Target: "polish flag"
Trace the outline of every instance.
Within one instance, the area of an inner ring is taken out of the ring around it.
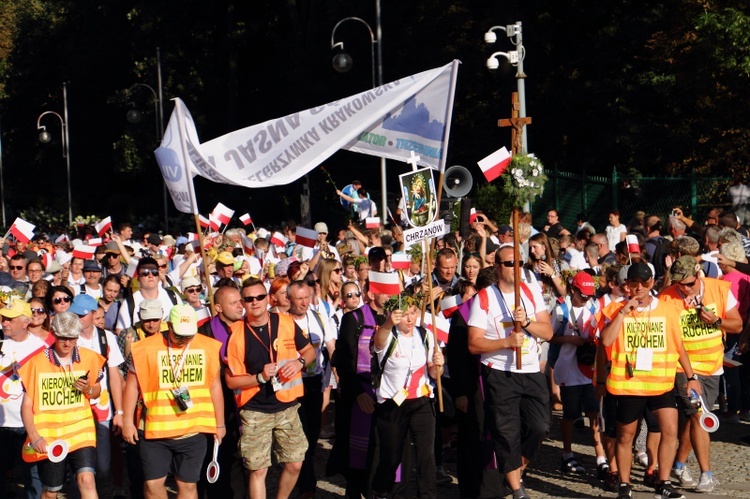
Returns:
[[[69,236],[66,234],[62,234],[56,239],[54,240],[55,244],[61,244],[69,242],[70,240]]]
[[[411,255],[404,253],[394,253],[391,258],[391,268],[395,270],[406,270],[410,267],[411,261]]]
[[[112,224],[111,216],[108,216],[102,220],[94,226],[96,230],[98,235],[101,236],[109,230],[111,230]]]
[[[210,223],[209,219],[201,215],[199,215],[199,223],[202,228],[205,229],[209,228],[210,224]]]
[[[198,327],[202,326],[205,322],[209,321],[211,318],[210,312],[208,308],[204,306],[199,310],[196,311],[197,319],[197,325]]]
[[[284,247],[288,241],[288,239],[281,233],[277,231],[273,233],[273,234],[270,241],[273,245]],[[317,233],[316,236],[317,238]]]
[[[240,221],[246,226],[252,224],[253,222],[251,217],[248,212],[239,217]]]
[[[50,253],[45,252],[39,256],[45,270],[46,271],[49,267],[50,263],[54,260],[54,256]]]
[[[33,238],[34,234],[35,225],[28,222],[20,218],[16,218],[10,228],[10,231],[16,239],[22,242],[27,243]]]
[[[189,232],[188,231],[187,237],[189,242],[195,241],[199,241],[199,235],[195,233]]]
[[[365,224],[366,228],[370,229],[379,228],[381,224],[380,218],[376,217],[367,217],[365,220]]]
[[[477,162],[488,182],[492,181],[498,177],[506,170],[510,163],[512,158],[505,146],[490,155]]]
[[[73,257],[80,258],[85,260],[92,259],[95,253],[95,247],[85,244],[81,244],[73,249]]]
[[[101,246],[103,243],[102,238],[100,237],[98,238],[91,238],[85,242],[90,246],[94,247]]]
[[[308,229],[303,227],[297,226],[296,229],[296,236],[295,240],[297,244],[310,248],[314,248],[317,240],[318,233],[314,230]]]
[[[640,254],[641,251],[638,243],[638,239],[636,235],[626,235],[626,240],[627,248],[629,253],[635,253]]]
[[[477,217],[477,215],[476,208],[471,208],[470,211],[469,219],[469,223],[472,224],[476,221]]]
[[[255,249],[254,244],[254,243],[248,236],[244,235],[241,236],[242,242],[243,250],[246,255],[251,255],[253,254]]]
[[[218,232],[222,224],[221,220],[216,217],[214,213],[210,213],[212,214],[209,214],[209,228],[213,231],[214,231]]]
[[[211,214],[217,220],[221,222],[221,224],[227,225],[230,221],[234,213],[234,211],[219,202]],[[208,217],[211,218],[211,216]]]
[[[437,341],[446,344],[448,343],[449,335],[450,321],[441,315],[436,313],[435,320],[437,324],[437,333],[432,324],[432,313],[425,313],[424,319],[422,325],[426,329],[432,332],[435,336]]]
[[[376,294],[398,295],[401,291],[402,284],[399,275],[396,273],[384,273],[372,271],[369,271],[368,276],[369,274],[370,291]]]
[[[453,313],[458,309],[462,302],[460,295],[454,295],[445,298],[439,302],[439,305],[443,315],[446,318],[450,318]]]

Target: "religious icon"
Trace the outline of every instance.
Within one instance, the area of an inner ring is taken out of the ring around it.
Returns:
[[[411,172],[399,176],[401,188],[401,192],[405,201],[408,222],[414,227],[424,227],[433,221],[437,212],[435,183],[432,169],[427,168]]]

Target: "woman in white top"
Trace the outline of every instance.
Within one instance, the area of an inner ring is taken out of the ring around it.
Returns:
[[[399,309],[394,310],[384,324],[379,328],[374,337],[374,345],[378,363],[382,368],[379,386],[376,385],[377,404],[376,409],[376,429],[380,443],[380,453],[378,466],[373,482],[374,497],[387,497],[394,487],[395,475],[407,438],[409,430],[415,443],[418,497],[437,497],[434,448],[435,414],[433,404],[433,388],[430,378],[435,378],[442,370],[444,360],[440,349],[434,348],[435,340],[431,332],[415,327],[420,308],[414,299],[406,296],[400,299],[410,302],[405,312]]]
[[[609,224],[605,230],[608,243],[609,251],[615,252],[615,246],[620,242],[625,240],[627,232],[627,227],[620,222],[620,212],[617,210],[613,210],[609,212]]]

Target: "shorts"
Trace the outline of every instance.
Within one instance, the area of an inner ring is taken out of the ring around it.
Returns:
[[[299,414],[299,403],[295,405],[277,413],[265,413],[257,411],[245,410],[240,410],[241,428],[241,434],[239,448],[245,467],[250,470],[257,470],[269,468],[272,463],[272,455],[278,463],[303,462],[308,446],[307,438],[303,430]]]
[[[594,393],[594,388],[592,384],[583,384],[585,385],[565,386],[561,386],[560,389],[563,408],[563,419],[568,420],[577,420],[581,415],[581,410],[586,414],[599,412],[599,405],[596,400]]]
[[[96,456],[96,452],[95,447],[85,447],[69,453],[63,461],[57,463],[53,463],[48,460],[39,461],[39,474],[43,489],[51,492],[55,492],[61,490],[65,482],[65,477],[68,463],[76,476],[81,473],[88,472],[95,474]]]
[[[677,372],[675,379],[675,386],[674,390],[680,412],[686,416],[691,416],[697,413],[698,409],[692,405],[686,392],[687,378],[684,372]],[[699,380],[702,388],[702,398],[706,402],[709,413],[713,410],[713,405],[717,398],[719,393],[720,375],[714,376],[704,376],[698,375]]]
[[[667,408],[672,408],[676,409],[676,401],[673,389],[662,394],[653,396],[613,395],[617,402],[616,414],[618,423],[623,424],[628,424],[640,420],[643,415],[646,408],[652,411]]]
[[[140,439],[140,456],[144,480],[153,480],[165,477],[170,473],[174,474],[176,478],[185,483],[197,483],[200,478],[203,461],[206,454],[207,442],[204,434],[197,434],[186,438],[158,439]]]

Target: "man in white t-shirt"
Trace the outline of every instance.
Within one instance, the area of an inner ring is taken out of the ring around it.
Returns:
[[[514,295],[514,247],[504,243],[496,252],[495,265],[499,283],[480,291],[472,304],[468,324],[469,352],[480,355],[485,389],[486,405],[490,415],[489,424],[494,441],[499,470],[503,473],[515,499],[528,498],[521,480],[522,472],[534,457],[547,433],[550,423],[547,383],[539,364],[540,340],[549,340],[553,333],[544,300],[538,287],[520,283],[521,304],[516,305]],[[522,332],[514,332],[514,320],[522,325]],[[521,353],[521,368],[517,369],[516,354]]]

